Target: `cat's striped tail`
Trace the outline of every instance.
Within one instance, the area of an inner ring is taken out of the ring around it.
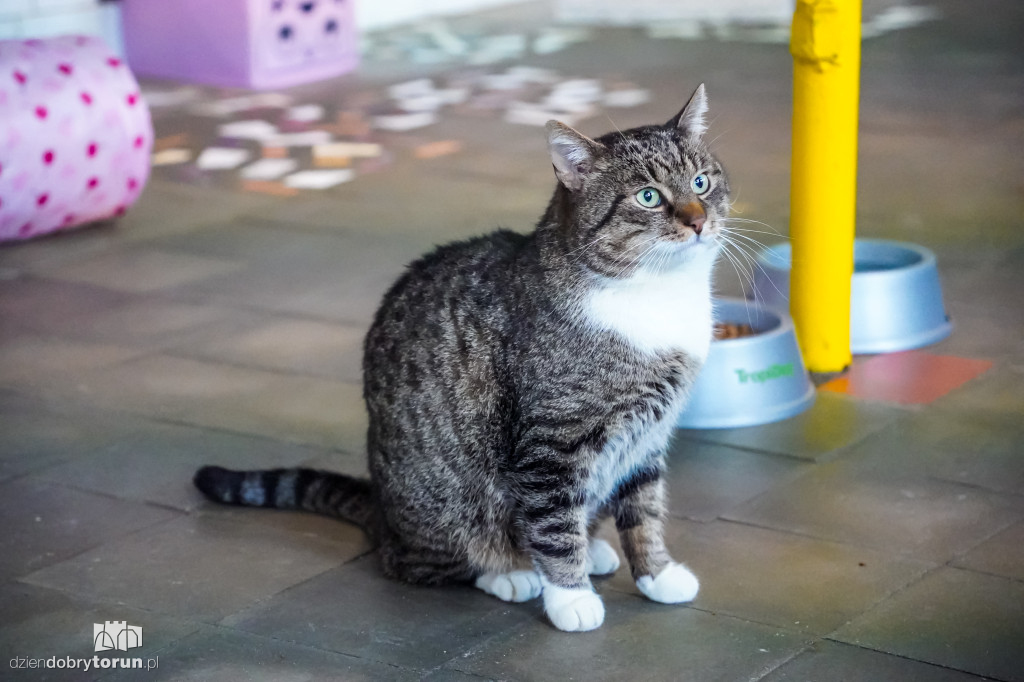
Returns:
[[[374,512],[374,501],[370,481],[341,474],[304,468],[245,471],[236,471],[214,466],[204,466],[197,471],[193,479],[195,486],[210,499],[223,504],[301,510],[343,519],[371,531]]]

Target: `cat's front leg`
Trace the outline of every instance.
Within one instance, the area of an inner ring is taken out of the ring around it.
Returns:
[[[588,558],[589,538],[581,476],[557,462],[556,453],[548,457],[530,458],[538,464],[523,467],[518,473],[524,492],[520,501],[525,544],[541,577],[545,613],[557,628],[564,631],[582,631],[593,630],[602,624],[605,612],[602,600],[594,591],[588,573]]]
[[[696,576],[684,566],[673,561],[663,542],[663,527],[666,514],[664,485],[660,467],[654,466],[638,472],[620,488],[614,506],[615,520],[623,550],[630,565],[632,574],[638,588],[647,598],[663,603],[679,603],[692,601],[698,592],[699,584]]]

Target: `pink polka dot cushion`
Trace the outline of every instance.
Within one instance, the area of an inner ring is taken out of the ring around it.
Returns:
[[[96,37],[66,36],[42,40],[0,41],[0,241],[24,239],[120,215],[137,199],[148,177],[153,134],[149,112],[140,95],[138,84],[129,69]]]

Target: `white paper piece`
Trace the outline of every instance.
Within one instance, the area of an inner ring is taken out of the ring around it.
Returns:
[[[591,38],[591,32],[585,29],[561,28],[549,28],[542,31],[540,35],[535,38],[532,44],[533,52],[537,54],[549,54],[560,51],[573,44],[583,42]]]
[[[284,184],[289,187],[300,189],[326,189],[350,181],[355,177],[355,173],[350,169],[334,169],[330,170],[308,170],[295,173],[284,178]]]
[[[469,56],[469,62],[475,64],[487,64],[520,57],[527,49],[527,37],[522,34],[507,34],[501,35],[487,36],[481,40],[478,50]]]
[[[406,131],[426,126],[435,123],[437,119],[436,113],[429,111],[425,112],[418,112],[375,116],[372,121],[375,128],[392,131]]]
[[[388,93],[391,98],[396,99],[401,99],[418,97],[432,94],[435,90],[434,82],[429,78],[422,78],[393,85],[388,88]]]
[[[559,96],[553,93],[544,99],[541,104],[550,109],[562,112],[585,113],[589,112],[593,110],[592,100],[579,99],[571,96]]]
[[[650,99],[650,92],[645,89],[624,89],[606,92],[603,99],[603,105],[610,107],[634,107],[647,103]]]
[[[941,13],[937,8],[918,6],[894,6],[886,9],[865,23],[862,28],[863,37],[876,37],[888,32],[909,28],[941,17]]]
[[[278,134],[277,127],[267,121],[255,119],[257,120],[246,120],[236,121],[218,126],[218,134],[222,137],[229,138],[242,139],[265,140]]]
[[[287,110],[285,116],[289,121],[304,122],[309,123],[318,121],[323,119],[325,111],[323,106],[316,104],[308,104],[293,107]]]
[[[445,103],[443,99],[435,93],[428,94],[398,99],[396,103],[399,108],[409,112],[435,111],[441,108]]]
[[[417,29],[419,32],[429,37],[439,49],[448,55],[457,57],[465,55],[468,51],[469,47],[467,43],[455,33],[444,23],[440,21],[432,21],[421,25]]]
[[[287,147],[310,146],[331,142],[333,138],[330,132],[321,130],[314,130],[305,132],[291,133],[281,133],[261,140],[264,146],[271,147]]]
[[[185,163],[191,160],[192,154],[190,150],[183,148],[170,148],[153,153],[151,159],[151,165],[156,166],[172,165]]]
[[[596,79],[570,79],[559,83],[555,86],[551,94],[555,97],[577,99],[591,102],[600,99],[602,92],[602,85],[600,81]]]
[[[593,109],[577,112],[569,112],[561,110],[554,110],[542,104],[519,102],[512,102],[506,111],[505,118],[506,122],[526,125],[543,126],[550,120],[557,120],[571,127],[584,118],[593,114]]]
[[[293,172],[298,166],[298,160],[289,158],[262,158],[242,168],[240,174],[242,178],[252,180],[274,180],[286,174]]]
[[[196,166],[203,170],[220,170],[233,169],[245,162],[250,157],[250,153],[247,149],[233,148],[211,147],[203,150],[196,160]]]
[[[314,158],[322,157],[333,158],[343,157],[354,158],[373,158],[381,156],[383,150],[380,144],[372,143],[334,142],[313,146],[313,152]]]

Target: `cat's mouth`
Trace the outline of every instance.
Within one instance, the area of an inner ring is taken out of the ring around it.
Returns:
[[[708,221],[699,229],[694,229],[691,227],[680,227],[672,236],[672,241],[686,247],[702,245],[706,245],[717,241],[719,229],[717,224],[713,221]]]

